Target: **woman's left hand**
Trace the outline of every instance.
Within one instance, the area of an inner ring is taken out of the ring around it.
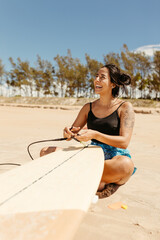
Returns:
[[[81,130],[79,134],[77,135],[75,135],[75,137],[77,140],[86,142],[90,140],[95,138],[96,131],[89,129],[85,130]]]

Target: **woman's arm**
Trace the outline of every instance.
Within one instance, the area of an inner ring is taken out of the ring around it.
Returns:
[[[84,105],[80,111],[76,119],[72,125],[72,126],[76,127],[80,127],[81,130],[85,125],[87,123],[88,113],[90,108],[90,104],[88,103]]]
[[[75,135],[75,133],[77,134],[85,125],[87,121],[89,109],[90,109],[90,104],[88,103],[84,105],[80,111],[77,117],[76,118],[76,119],[72,125],[71,129],[70,127],[65,127],[64,132],[64,137],[67,137],[69,139]]]
[[[127,102],[121,106],[120,115],[120,135],[118,136],[114,136],[101,133],[97,131],[91,130],[90,129],[88,130],[83,131],[80,136],[76,136],[77,139],[81,141],[87,141],[93,139],[95,139],[106,144],[110,145],[115,147],[124,148],[124,149],[128,147],[131,137],[133,129],[134,121],[134,111],[131,103]]]

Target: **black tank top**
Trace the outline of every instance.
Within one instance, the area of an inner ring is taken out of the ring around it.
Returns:
[[[106,117],[102,118],[98,118],[93,114],[92,109],[92,103],[90,103],[90,110],[88,114],[87,125],[88,129],[90,129],[95,130],[108,135],[114,135],[118,136],[119,135],[120,125],[120,119],[118,113],[118,111],[119,107],[125,102],[122,102],[119,106],[113,113]],[[92,139],[95,141],[98,141],[96,140]]]

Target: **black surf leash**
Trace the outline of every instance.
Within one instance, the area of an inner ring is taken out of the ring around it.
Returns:
[[[33,142],[28,145],[27,150],[29,155],[32,160],[34,160],[34,159],[31,154],[30,151],[30,146],[36,144],[44,142],[57,141],[63,141],[69,139],[67,138],[55,138],[57,139],[42,140]],[[0,163],[0,165],[10,165],[21,166],[21,164],[15,163]],[[82,142],[77,139],[73,137],[70,137],[73,139],[78,142],[83,144],[84,145]],[[71,127],[70,129],[71,131],[73,127]],[[77,135],[79,135],[78,133]]]
[[[56,138],[56,139],[42,140],[34,142],[32,142],[32,143],[28,145],[27,150],[29,155],[32,160],[34,160],[31,154],[29,149],[31,145],[44,142],[57,141],[63,141],[69,139],[67,138]],[[75,136],[72,136],[71,139],[73,139],[78,142],[83,144],[84,146],[83,142],[82,142],[77,139],[73,137]],[[73,125],[69,130],[71,131],[73,129]],[[79,135],[80,137],[80,134],[76,134]]]
[[[30,146],[35,144],[44,142],[57,141],[63,141],[69,139],[67,138],[56,138],[56,139],[42,140],[30,143],[27,148],[28,153],[31,159],[34,160],[34,159],[31,154],[30,151]],[[80,143],[82,143],[80,141],[73,137],[71,138]]]
[[[21,166],[21,164],[15,163],[0,163],[1,166],[6,165]]]
[[[31,154],[30,151],[30,146],[36,144],[44,142],[59,141],[63,141],[69,139],[67,138],[55,138],[57,139],[42,140],[33,142],[28,145],[27,150],[29,155],[32,160],[34,160],[34,159]],[[0,163],[0,165],[10,165],[21,166],[21,164],[15,163]],[[73,137],[70,137],[73,139],[78,142],[84,144],[82,142],[77,139]]]

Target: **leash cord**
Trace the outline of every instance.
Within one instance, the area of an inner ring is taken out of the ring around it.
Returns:
[[[30,143],[27,148],[28,153],[31,159],[34,160],[30,152],[30,149],[29,149],[31,145],[44,142],[55,141],[62,141],[68,139],[66,138],[58,138],[56,139],[42,140]],[[17,163],[0,163],[0,166],[8,165],[17,166],[21,166],[21,164]],[[78,140],[74,138],[74,140],[78,141],[79,142]]]
[[[10,165],[21,166],[21,164],[15,163],[0,163],[0,165]]]
[[[44,142],[57,141],[63,141],[68,139],[66,138],[55,138],[57,139],[42,140],[33,142],[28,145],[27,150],[29,155],[32,160],[34,160],[34,159],[31,154],[30,151],[30,146],[35,144]],[[15,163],[0,163],[0,165],[10,165],[21,166],[21,164]],[[71,138],[78,142],[83,144],[84,145],[82,142],[73,137]],[[69,129],[72,130],[73,126]]]
[[[59,141],[63,141],[68,139],[66,138],[56,138],[56,139],[42,140],[30,143],[27,148],[28,153],[31,159],[34,160],[34,159],[31,154],[30,151],[30,146],[35,144],[44,142]],[[80,141],[73,137],[71,138],[78,142],[80,142]]]

